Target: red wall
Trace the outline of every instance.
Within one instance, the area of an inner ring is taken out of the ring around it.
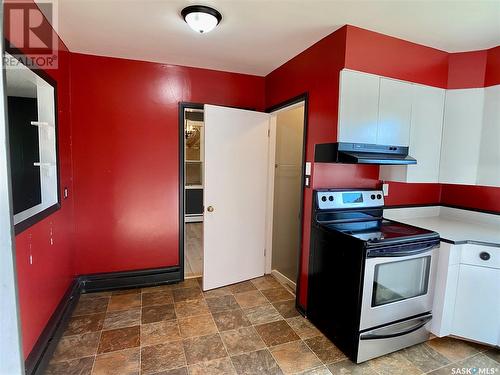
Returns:
[[[69,52],[60,39],[58,45],[58,69],[45,70],[57,83],[57,99],[59,166],[60,186],[62,190],[65,186],[69,188],[70,194],[69,198],[61,201],[61,209],[16,236],[16,258],[18,289],[20,306],[23,352],[26,358],[70,284],[74,275],[73,268],[72,236],[73,228],[72,224],[73,208],[71,157],[71,139],[69,89]],[[59,38],[47,22],[45,30],[53,33],[54,38]],[[31,253],[33,260],[33,264],[29,265],[29,257]],[[52,231],[53,245],[49,244]],[[29,55],[29,50],[22,51]]]
[[[496,47],[488,50],[486,66],[485,78],[485,82],[484,86],[490,86],[500,84],[500,46]]]
[[[260,77],[130,60],[77,54],[71,54],[71,95],[73,138],[73,161],[75,188],[75,228],[76,274],[84,274],[172,266],[178,264],[179,203],[178,198],[178,103],[183,101],[262,109],[264,105],[264,78]]]
[[[448,80],[447,89],[459,89],[484,87],[485,81],[487,56],[489,51],[485,50],[480,51],[453,53],[449,54]]]
[[[448,62],[448,53],[432,48],[356,27],[348,25],[345,59],[345,66],[350,69],[356,70],[423,84],[445,88],[447,87]]]
[[[442,186],[441,203],[444,204],[468,208],[477,209],[496,212],[500,213],[500,187],[479,186],[473,185],[465,185],[443,184]]]

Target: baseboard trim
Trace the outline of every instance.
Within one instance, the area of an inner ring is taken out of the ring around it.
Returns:
[[[296,283],[291,280],[287,277],[277,270],[273,269],[271,272],[272,275],[282,284],[286,286],[293,291],[294,294],[296,294]]]
[[[84,275],[78,277],[81,287],[81,292],[84,293],[111,290],[139,287],[145,287],[178,282],[183,279],[180,271],[180,267],[169,267],[153,269],[139,270],[120,272],[107,273]]]
[[[31,375],[41,375],[47,366],[60,338],[65,330],[74,309],[78,301],[80,293],[80,286],[78,280],[74,279],[68,288],[49,320],[30,353],[25,361],[25,373]]]
[[[85,293],[129,288],[153,286],[178,282],[183,280],[179,266],[162,268],[109,273],[81,275],[74,279],[59,303],[33,348],[25,361],[25,373],[28,375],[42,375],[47,367],[59,340],[62,336],[72,315],[81,294]]]

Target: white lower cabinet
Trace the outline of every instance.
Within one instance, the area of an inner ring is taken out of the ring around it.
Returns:
[[[458,336],[493,345],[499,345],[500,321],[500,269],[462,264],[460,265],[452,330],[453,334]]]
[[[467,244],[461,245],[453,245],[442,243],[439,256],[431,330],[433,334],[440,337],[452,335],[492,345],[500,345],[500,248],[496,247]]]

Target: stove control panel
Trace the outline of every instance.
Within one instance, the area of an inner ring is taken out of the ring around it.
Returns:
[[[382,207],[384,204],[384,198],[382,190],[334,190],[324,189],[315,191],[317,205],[319,209],[338,209],[359,208]]]

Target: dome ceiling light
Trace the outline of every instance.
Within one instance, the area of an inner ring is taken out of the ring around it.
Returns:
[[[218,25],[222,19],[222,15],[217,10],[207,6],[197,5],[192,6],[185,7],[181,12],[181,14],[187,24],[195,31],[201,33],[207,33],[214,29]]]

